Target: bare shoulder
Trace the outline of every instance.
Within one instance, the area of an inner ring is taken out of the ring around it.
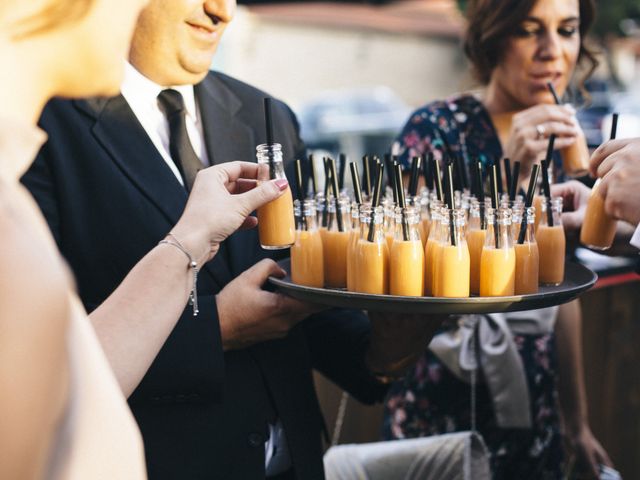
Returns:
[[[68,322],[70,308],[68,291],[69,283],[62,262],[51,255],[51,249],[41,235],[38,228],[34,228],[29,221],[23,218],[20,208],[0,201],[0,237],[2,244],[0,251],[0,324],[5,334],[11,331],[38,336],[37,330],[44,334],[51,335],[50,339],[53,343],[62,336],[60,330],[65,330]]]

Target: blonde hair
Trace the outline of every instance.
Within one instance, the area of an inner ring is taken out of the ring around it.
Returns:
[[[65,24],[71,23],[81,18],[86,15],[95,0],[50,0],[45,8],[38,12],[37,14],[21,20],[16,25],[16,33],[12,36],[18,39],[40,34]]]

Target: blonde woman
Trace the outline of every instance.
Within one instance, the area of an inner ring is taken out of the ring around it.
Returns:
[[[35,125],[44,105],[53,96],[75,97],[116,94],[123,74],[123,63],[137,16],[146,2],[142,0],[15,0],[2,2],[0,9],[0,61],[4,66],[0,87],[0,304],[0,479],[140,479],[146,476],[141,438],[122,394],[75,292],[74,282],[56,247],[40,211],[19,181],[46,138]],[[145,354],[127,366],[134,384],[171,331],[171,321],[183,309],[194,282],[187,255],[200,266],[216,254],[219,242],[242,225],[255,226],[255,220],[246,216],[258,206],[279,196],[286,185],[270,182],[253,189],[256,165],[236,162],[200,171],[184,214],[172,230],[173,236],[146,255],[114,294],[114,301],[127,305],[132,316],[151,313],[155,299],[163,298],[166,312],[159,314],[157,331],[149,332]],[[213,220],[210,205],[220,206]]]

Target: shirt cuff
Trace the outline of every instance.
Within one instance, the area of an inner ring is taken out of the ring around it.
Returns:
[[[630,244],[635,247],[639,249],[640,249],[640,223],[636,228],[636,229],[630,241]]]

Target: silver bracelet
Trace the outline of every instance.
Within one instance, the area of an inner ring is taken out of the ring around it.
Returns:
[[[165,244],[174,246],[184,253],[189,258],[189,268],[191,268],[193,272],[193,287],[190,293],[189,300],[189,304],[193,306],[193,316],[197,316],[199,312],[197,294],[197,282],[199,270],[196,262],[191,255],[183,246],[173,233],[169,232],[166,237],[172,237],[174,241],[164,240],[160,241],[159,244]]]

